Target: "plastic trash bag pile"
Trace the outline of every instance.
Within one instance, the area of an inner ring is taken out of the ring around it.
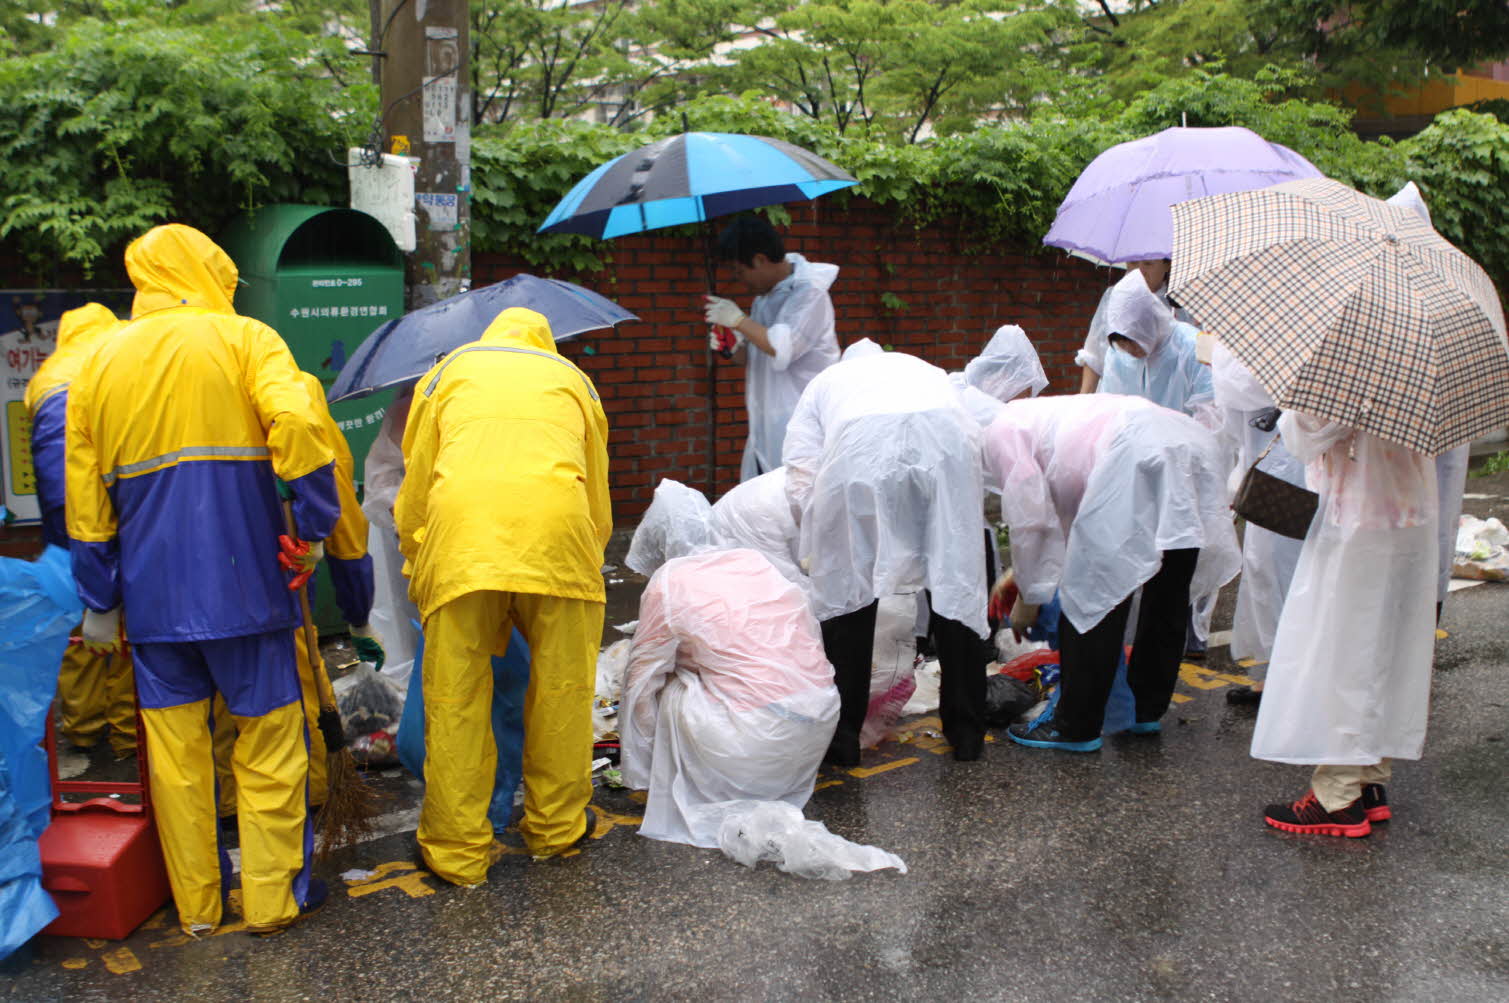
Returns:
[[[1452,572],[1453,577],[1491,581],[1509,581],[1509,531],[1499,519],[1480,520],[1470,515],[1462,515],[1459,521]]]

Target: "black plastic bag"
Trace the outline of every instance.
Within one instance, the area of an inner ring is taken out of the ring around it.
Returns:
[[[985,701],[985,721],[988,727],[1003,728],[1015,721],[1039,702],[1040,698],[1035,686],[1004,674],[996,674],[987,677]]]

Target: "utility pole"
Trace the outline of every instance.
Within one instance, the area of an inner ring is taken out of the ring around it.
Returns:
[[[406,257],[407,309],[417,309],[470,289],[470,127],[471,123],[469,17],[469,0],[375,0],[373,51],[381,52],[381,96],[385,151],[417,158],[416,191],[416,249]]]

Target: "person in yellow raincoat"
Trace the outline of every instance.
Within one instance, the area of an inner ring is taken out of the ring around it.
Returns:
[[[394,508],[400,547],[426,634],[422,681],[426,708],[426,791],[418,827],[420,863],[450,882],[468,887],[483,882],[494,851],[488,814],[497,757],[491,725],[492,653],[503,654],[516,625],[533,654],[524,713],[524,814],[518,828],[531,854],[550,857],[571,847],[588,833],[592,730],[591,711],[605,600],[600,564],[611,529],[606,450],[607,422],[597,392],[587,375],[557,353],[546,318],[533,311],[513,307],[499,314],[479,340],[452,351],[418,382],[403,444],[407,473]]]
[[[120,329],[123,323],[103,304],[89,303],[64,313],[59,321],[55,351],[40,366],[27,385],[23,401],[32,422],[31,447],[45,544],[69,548],[65,514],[65,426],[69,385],[100,342]],[[122,646],[114,651],[95,651],[78,640],[65,648],[58,681],[58,704],[61,732],[77,747],[93,747],[109,728],[109,742],[117,758],[133,756],[136,749],[136,709],[130,655]]]
[[[337,605],[348,625],[358,656],[381,670],[384,654],[380,638],[368,623],[374,596],[373,562],[367,552],[368,524],[357,497],[354,479],[354,462],[348,443],[330,413],[322,383],[316,375],[301,373],[323,433],[335,456],[335,478],[341,513],[325,545],[325,570],[334,589]],[[328,798],[327,748],[318,724],[321,706],[317,677],[327,671],[320,651],[309,652],[304,629],[295,632],[299,679],[310,743],[309,802],[312,808],[322,806]],[[215,728],[215,757],[218,785],[219,815],[225,820],[236,813],[237,796],[230,756],[235,737],[234,723],[222,697],[214,700]]]
[[[232,762],[237,782],[243,912],[249,930],[277,933],[322,903],[327,890],[308,874],[312,839],[307,812],[308,744],[292,634],[302,617],[279,560],[279,535],[286,532],[275,478],[290,485],[297,528],[307,540],[321,541],[332,532],[339,512],[331,450],[291,353],[273,330],[232,310],[237,268],[220,248],[194,228],[173,224],[152,229],[128,246],[125,264],[136,289],[132,322],[98,348],[71,385],[67,411],[67,521],[74,576],[86,608],[83,636],[98,643],[116,635],[122,612],[133,649],[155,814],[181,927],[193,937],[210,933],[222,920],[222,852],[218,842],[209,702],[221,693],[238,727]]]

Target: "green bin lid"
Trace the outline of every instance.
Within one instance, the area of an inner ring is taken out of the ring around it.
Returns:
[[[235,218],[220,237],[221,245],[236,263],[243,279],[273,279],[280,267],[322,265],[335,268],[357,264],[386,266],[402,270],[402,256],[385,227],[372,215],[348,208],[277,203]]]

